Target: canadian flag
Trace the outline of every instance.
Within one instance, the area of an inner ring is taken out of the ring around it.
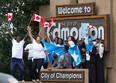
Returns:
[[[7,21],[11,21],[14,15],[13,13],[7,13],[6,15],[6,19]]]
[[[50,23],[46,22],[44,22],[44,24],[42,26],[43,28],[51,26],[50,25]]]
[[[48,27],[52,27],[54,23],[54,19],[53,16],[50,23],[45,21],[45,20],[42,16],[41,18],[42,28]]]
[[[37,15],[38,14],[33,14],[31,18],[31,21],[34,21],[41,22],[41,16]]]
[[[52,17],[50,24],[49,22],[49,27],[52,27],[54,23],[54,18]]]
[[[90,29],[94,29],[94,26],[92,25],[90,25],[86,28]]]
[[[44,24],[45,22],[44,16],[43,18],[41,15],[41,23]]]

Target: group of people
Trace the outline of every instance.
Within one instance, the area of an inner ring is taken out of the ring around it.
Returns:
[[[47,53],[44,47],[44,46],[41,41],[41,37],[39,35],[36,39],[36,40],[34,39],[31,32],[31,29],[28,25],[27,29],[28,31],[24,38],[23,37],[22,41],[18,35],[15,40],[12,35],[12,34],[8,28],[8,30],[10,37],[11,35],[12,41],[12,56],[10,65],[11,73],[15,78],[16,76],[16,66],[18,66],[20,77],[19,76],[19,81],[24,81],[24,66],[23,55],[23,51],[24,53],[23,48],[24,44],[27,37],[28,35],[30,38],[30,42],[32,43],[28,45],[25,49],[26,51],[27,49],[29,53],[28,60],[29,60],[30,74],[31,80],[32,78],[34,82],[35,80],[39,81],[39,75],[42,64],[43,66],[44,60],[48,54]]]
[[[89,83],[104,83],[104,76],[103,58],[104,46],[102,43],[100,38],[97,38],[95,42],[93,42],[93,40],[89,35],[87,38],[83,38],[79,41],[76,40],[73,36],[69,36],[65,42],[62,38],[57,37],[53,40],[48,39],[47,35],[45,35],[43,39],[46,42],[51,43],[57,46],[63,46],[64,48],[64,52],[63,56],[59,56],[55,53],[53,53],[54,60],[51,62],[53,62],[52,67],[54,68],[61,69],[65,69],[82,68],[87,68],[89,71]],[[18,65],[20,72],[20,79],[18,80],[24,80],[24,69],[23,52],[23,46],[28,35],[31,43],[26,46],[24,50],[29,52],[28,56],[30,77],[33,81],[39,81],[40,77],[40,71],[43,65],[43,68],[47,68],[48,64],[49,63],[44,63],[44,61],[46,58],[48,62],[50,61],[49,58],[47,50],[44,45],[40,36],[38,35],[36,39],[36,41],[34,38],[31,32],[31,28],[29,25],[27,28],[27,33],[23,39],[21,41],[19,36],[14,39],[10,31],[11,30],[8,30],[10,35],[12,39],[12,55],[10,67],[11,69],[11,73],[15,78],[16,76],[16,65]],[[76,66],[74,64],[74,59],[68,51],[70,47],[74,46],[77,45],[80,50],[81,58],[82,56],[82,61],[80,65]]]
[[[54,41],[51,42],[58,46],[60,45],[60,46],[64,45],[64,54],[63,58],[59,56],[58,55],[58,58],[56,54],[52,55],[55,57],[55,63],[53,63],[53,67],[60,69],[63,68],[71,68],[69,69],[76,68],[85,68],[89,70],[89,83],[102,83],[106,82],[104,80],[104,73],[103,58],[104,50],[104,46],[101,39],[100,38],[96,38],[96,39],[94,42],[93,40],[88,34],[86,38],[81,38],[81,40],[78,40],[73,37],[74,36],[69,36],[66,41],[62,41],[64,40],[58,37],[55,38]],[[81,53],[82,60],[81,64],[76,66],[76,65],[73,64],[74,59],[73,61],[72,57],[68,57],[71,56],[69,52],[68,51],[69,47],[75,46],[76,44],[80,50],[80,55]],[[67,57],[69,58],[66,58]]]

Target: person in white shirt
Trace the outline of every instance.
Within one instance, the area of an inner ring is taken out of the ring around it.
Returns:
[[[33,46],[33,65],[32,63],[33,71],[33,78],[34,80],[33,81],[37,80],[37,82],[40,78],[40,70],[44,62],[44,60],[46,57],[46,55],[48,55],[46,51],[42,42],[41,43],[41,38],[38,36],[36,39],[36,41],[33,37],[31,32],[31,28],[29,25],[27,28],[29,35],[30,38]]]
[[[76,42],[75,38],[72,36],[68,36],[67,38],[67,42],[70,47],[71,47],[75,46]]]
[[[24,79],[24,68],[23,55],[23,46],[26,38],[28,34],[26,34],[24,38],[23,38],[21,41],[19,36],[17,36],[15,40],[12,35],[12,34],[8,28],[8,30],[9,34],[12,39],[12,56],[10,65],[11,73],[16,79],[16,66],[18,66],[20,75],[19,81],[25,80]]]
[[[32,80],[33,75],[32,71],[33,72],[32,68],[32,64],[33,54],[33,44],[32,43],[28,43],[30,44],[26,45],[25,50],[25,52],[28,52],[28,56],[29,68],[29,72],[30,80]]]

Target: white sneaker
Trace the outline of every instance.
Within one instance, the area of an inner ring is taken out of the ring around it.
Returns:
[[[33,79],[32,82],[35,83],[37,81]]]
[[[23,82],[25,82],[25,80],[20,81]]]
[[[39,82],[41,80],[38,79],[35,81]]]

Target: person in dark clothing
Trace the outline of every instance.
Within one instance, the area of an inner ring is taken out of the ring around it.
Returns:
[[[85,38],[81,38],[82,46],[85,50],[86,49],[85,42]]]
[[[57,46],[64,46],[64,41],[61,37],[60,39],[59,37],[58,44]]]
[[[89,83],[96,83],[96,64],[95,66],[96,60],[96,48],[94,44],[93,43],[92,38],[88,38],[88,42],[90,43],[86,44],[86,66],[89,70]]]
[[[54,54],[53,56],[55,60],[54,61],[52,67],[56,69],[63,69],[63,58],[62,57],[57,55],[58,54]]]
[[[64,69],[72,69],[73,67],[73,63],[74,59],[73,58],[68,51],[69,47],[70,46],[66,45],[64,47],[64,53],[63,66]]]
[[[78,41],[78,47],[79,47],[82,58],[82,62],[79,67],[82,68],[86,68],[86,53],[85,48],[86,50],[85,45],[84,38],[81,39],[83,40]]]
[[[97,37],[95,45],[97,49],[96,60],[96,71],[97,79],[97,83],[105,83],[104,78],[104,71],[103,60],[104,46],[101,42],[102,41],[98,38]]]
[[[83,62],[82,60],[83,64],[83,68],[86,68],[86,50],[85,52],[86,48],[85,43],[85,38],[83,38],[81,39],[82,45],[82,58]]]
[[[33,47],[32,43],[29,43],[25,48],[25,52],[28,52],[28,58],[29,68],[29,72],[30,80],[32,80],[32,76],[33,78],[32,74],[33,75],[32,71],[33,73],[32,66],[33,61],[32,63],[33,53]]]

